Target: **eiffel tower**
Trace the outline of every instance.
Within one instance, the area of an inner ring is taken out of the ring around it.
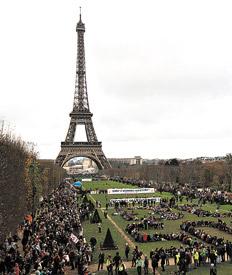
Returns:
[[[92,118],[93,114],[90,112],[87,89],[86,76],[85,56],[84,39],[85,25],[81,19],[81,12],[80,14],[80,18],[76,28],[78,40],[77,45],[77,52],[76,75],[75,89],[73,109],[70,115],[70,123],[66,138],[64,142],[61,142],[61,150],[56,160],[56,164],[62,166],[66,163],[71,159],[75,157],[86,157],[92,159],[97,165],[99,169],[106,169],[111,167],[108,161],[103,152],[101,142],[98,141],[93,125]],[[87,140],[86,142],[75,142],[74,139],[76,131],[77,125],[84,125],[86,134]]]

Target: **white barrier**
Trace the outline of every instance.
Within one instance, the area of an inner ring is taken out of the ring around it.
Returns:
[[[154,193],[155,191],[155,189],[153,188],[142,188],[128,189],[122,188],[124,189],[107,189],[107,194],[113,195],[114,194],[139,194]]]
[[[149,202],[147,201],[153,202],[151,201],[155,202],[154,201],[159,203],[161,199],[160,197],[150,197],[146,198],[128,198],[114,199],[110,199],[111,204],[112,203],[121,202],[142,202],[146,201]]]
[[[84,178],[83,177],[82,182],[91,182],[92,180],[92,178]]]

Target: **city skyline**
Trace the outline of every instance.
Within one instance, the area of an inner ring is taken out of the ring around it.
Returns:
[[[41,158],[56,158],[59,151],[60,143],[65,137],[69,122],[69,114],[72,109],[75,82],[76,38],[75,28],[79,18],[79,6],[82,6],[82,17],[86,27],[85,46],[86,50],[87,80],[90,109],[94,114],[93,121],[98,139],[103,142],[103,149],[107,157],[132,157],[139,154],[144,158],[184,158],[206,156],[219,156],[231,152],[232,131],[228,120],[232,113],[230,106],[231,99],[232,59],[231,47],[232,43],[229,33],[232,21],[229,12],[232,5],[227,1],[205,1],[176,2],[166,1],[161,3],[149,1],[143,6],[141,1],[133,1],[112,3],[105,1],[90,4],[83,1],[72,1],[68,3],[52,1],[48,3],[44,1],[36,3],[10,1],[11,3],[0,3],[0,29],[3,41],[0,56],[2,63],[0,67],[2,78],[0,85],[1,92],[0,119],[5,121],[15,128],[15,133],[27,141],[36,143]]]

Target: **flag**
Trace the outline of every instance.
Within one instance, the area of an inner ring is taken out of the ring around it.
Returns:
[[[70,239],[75,243],[79,242],[78,241],[78,238],[72,233],[71,232]]]

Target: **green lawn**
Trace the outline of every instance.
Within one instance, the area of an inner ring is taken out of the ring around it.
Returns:
[[[98,257],[100,250],[100,243],[103,243],[106,235],[107,230],[109,227],[111,232],[114,242],[115,240],[116,245],[118,245],[119,249],[110,251],[105,251],[105,256],[109,255],[109,254],[114,256],[116,253],[116,251],[119,251],[120,255],[124,257],[124,252],[125,242],[124,238],[123,238],[109,220],[104,218],[103,214],[99,208],[98,210],[99,214],[102,220],[102,232],[98,234],[98,229],[97,224],[92,224],[88,221],[84,221],[83,223],[84,235],[88,243],[91,237],[95,237],[97,240],[97,242],[94,254],[94,262],[97,262]]]
[[[139,187],[134,185],[129,184],[125,184],[120,182],[112,181],[93,181],[91,182],[84,182],[83,181],[82,186],[84,190],[104,190],[116,188],[129,188],[134,189]],[[98,200],[99,200],[103,203],[105,203],[106,199],[105,198],[107,195],[108,200],[114,198],[137,197],[137,198],[144,197],[153,197],[170,198],[174,195],[168,192],[156,192],[152,194],[138,194],[140,195],[132,194],[127,195],[123,194],[115,195],[94,194],[93,197]]]
[[[138,188],[137,186],[129,184],[126,184],[114,181],[93,181],[91,182],[82,182],[82,185],[85,190],[105,190],[113,188]]]
[[[180,228],[180,224],[184,221],[188,220],[195,221],[199,220],[202,218],[199,218],[195,215],[187,213],[188,214],[184,213],[184,215],[185,215],[183,219],[175,220],[176,221],[169,220],[165,220],[163,221],[164,225],[164,229],[160,230],[153,230],[151,229],[146,231],[146,233],[151,234],[156,232],[159,233],[176,233],[181,232]],[[177,241],[164,241],[162,242],[158,242],[140,243],[136,243],[143,252],[148,255],[151,250],[157,248],[170,248],[171,246],[178,247],[183,244]],[[121,228],[125,229],[128,223],[132,223],[127,221],[120,216],[114,216],[113,213],[116,212],[112,209],[111,208],[108,212],[111,216],[111,217]],[[216,234],[217,236],[224,237],[225,240],[232,240],[232,235],[230,234],[225,233],[216,229],[209,228],[204,227],[203,229],[207,232],[211,233],[214,235]],[[202,220],[208,220],[217,221],[217,219],[212,217],[206,217]],[[146,210],[133,210],[136,212],[142,212],[141,216],[145,216],[143,215],[146,214]],[[126,235],[133,241],[134,241],[132,237],[128,234]],[[230,219],[228,218],[224,220],[228,223]]]
[[[181,203],[179,200],[178,204],[180,205],[187,204],[196,204],[197,206],[202,208],[203,210],[212,211],[214,212],[217,208],[217,204],[215,203],[208,203],[200,205],[199,205],[198,201],[200,200],[196,199],[193,199],[192,203],[189,202],[191,201],[187,201],[185,196],[184,198],[183,196],[183,199]],[[230,212],[232,211],[232,205],[219,205],[219,209],[217,210],[221,213]]]
[[[124,252],[125,242],[126,242],[113,225],[106,219],[104,219],[103,214],[99,208],[99,214],[101,215],[103,222],[102,229],[103,227],[102,233],[98,233],[97,225],[84,222],[84,234],[88,242],[91,236],[95,236],[98,242],[96,250],[94,254],[94,261],[96,262],[99,251],[99,244],[104,241],[105,236],[108,226],[111,230],[112,235],[115,242],[119,247],[119,252],[122,257],[124,257]],[[112,215],[116,211],[112,208],[108,210],[108,214],[125,233],[143,252],[143,253],[148,255],[152,249],[159,248],[170,248],[171,246],[178,247],[183,244],[181,242],[175,241],[152,242],[148,243],[136,243],[131,236],[128,235],[125,231],[127,224],[132,222],[125,221],[121,216]],[[156,232],[161,233],[176,233],[180,232],[180,224],[184,221],[188,220],[195,221],[202,220],[217,221],[217,218],[211,217],[199,217],[187,212],[183,212],[185,218],[173,221],[163,220],[164,226],[164,230],[148,230],[145,232],[151,234]],[[164,192],[161,193],[157,192],[153,194],[127,195],[118,195],[96,194],[89,195],[87,196],[93,200],[97,200],[101,202],[102,208],[104,208],[106,203],[112,198],[136,197],[159,197],[168,198],[172,197],[172,194]],[[122,183],[107,181],[100,181],[96,182],[85,182],[83,186],[87,189],[91,188],[91,190],[113,188],[136,188],[136,186],[128,185]],[[208,228],[204,227],[203,229],[213,235],[224,237],[224,239],[232,241],[232,235],[223,232],[216,229]],[[138,218],[140,219],[148,215],[151,210],[143,210],[135,208],[133,211],[137,214]],[[218,208],[216,204],[206,204],[202,208],[210,211],[214,211]],[[232,206],[224,205],[220,207],[219,211],[227,211]],[[230,224],[232,218],[223,218],[222,220],[229,224]],[[106,251],[105,254],[115,255],[116,251]],[[196,198],[193,203],[197,204],[198,200]],[[201,274],[205,274],[206,270],[203,270]],[[186,203],[185,197],[182,204]],[[173,209],[174,213],[179,211]],[[193,270],[192,274],[196,274]]]
[[[217,210],[217,206],[214,202],[213,204],[206,204],[202,205],[202,209],[210,211],[215,211],[216,208]],[[232,210],[232,205],[220,205],[218,210],[220,213],[223,212],[231,212]]]

